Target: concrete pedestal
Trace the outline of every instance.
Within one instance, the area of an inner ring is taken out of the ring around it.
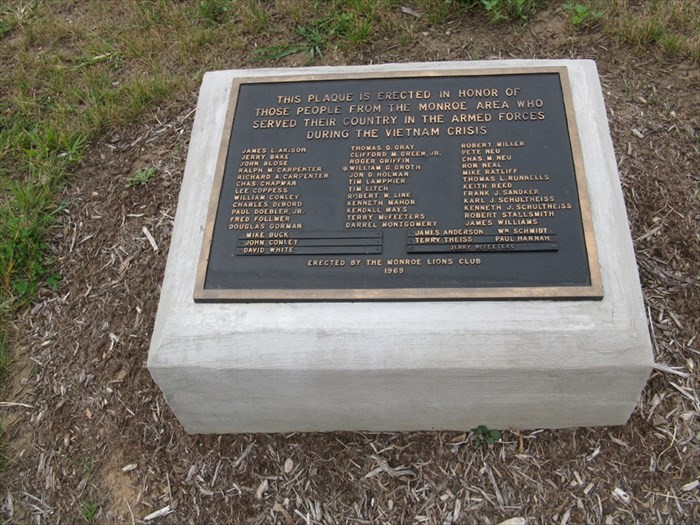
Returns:
[[[204,75],[148,362],[149,370],[187,432],[199,433],[379,430],[468,429],[482,424],[492,428],[533,428],[623,424],[632,412],[654,362],[631,240],[596,67],[592,61],[546,60],[383,65],[359,67],[223,71]],[[194,303],[193,292],[199,254],[233,77],[296,75],[304,73],[403,71],[419,69],[521,68],[565,65],[571,82],[604,292],[603,301],[584,300],[286,303]]]

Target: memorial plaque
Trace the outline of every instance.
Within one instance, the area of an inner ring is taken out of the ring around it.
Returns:
[[[635,407],[653,365],[653,351],[596,63],[586,60],[502,60],[337,67],[215,71],[203,75],[148,359],[148,368],[187,433],[464,430],[478,425],[521,429],[623,424]]]
[[[234,80],[195,286],[194,301],[236,301],[568,298],[601,299],[602,291],[583,166],[566,68],[407,72],[397,76],[381,73],[238,79]]]

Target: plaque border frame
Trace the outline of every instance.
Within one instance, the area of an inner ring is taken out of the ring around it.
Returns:
[[[424,70],[387,72],[296,74],[253,77],[242,76],[232,79],[229,98],[209,204],[195,280],[193,298],[195,302],[258,302],[331,301],[484,300],[519,300],[578,299],[601,300],[604,296],[583,159],[567,66],[543,66],[539,67],[516,67],[443,70]],[[240,86],[244,84],[374,79],[523,75],[541,73],[554,73],[559,75],[571,150],[590,279],[591,283],[587,286],[551,286],[435,288],[430,287],[422,288],[287,289],[204,289],[216,215],[219,204]]]

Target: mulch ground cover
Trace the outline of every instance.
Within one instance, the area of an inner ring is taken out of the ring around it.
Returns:
[[[591,58],[597,60],[633,236],[658,368],[653,372],[630,421],[621,427],[566,430],[505,430],[501,440],[492,446],[478,445],[471,432],[275,434],[197,436],[184,433],[145,367],[196,102],[196,92],[179,107],[154,108],[148,120],[93,145],[65,193],[67,204],[54,231],[50,249],[64,278],[56,292],[46,290],[16,321],[19,358],[2,409],[10,461],[1,477],[1,518],[12,524],[124,523],[193,524],[267,523],[294,524],[478,523],[483,524],[700,524],[700,441],[698,383],[700,316],[700,70],[688,60],[643,54],[600,33],[574,34],[560,12],[546,11],[514,35],[464,18],[445,32],[426,27],[411,46],[382,41],[359,51],[327,51],[322,64],[356,64],[492,58]],[[125,182],[140,167],[156,167],[157,175],[146,185],[127,188]],[[302,65],[304,58],[291,56],[276,65]],[[230,67],[256,67],[233,58]]]

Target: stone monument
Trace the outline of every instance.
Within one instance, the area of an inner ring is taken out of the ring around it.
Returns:
[[[299,431],[468,429],[481,424],[496,428],[528,428],[623,424],[630,415],[654,363],[629,230],[595,63],[560,59],[226,71],[207,73],[202,85],[149,357],[148,368],[188,432],[203,433]]]

